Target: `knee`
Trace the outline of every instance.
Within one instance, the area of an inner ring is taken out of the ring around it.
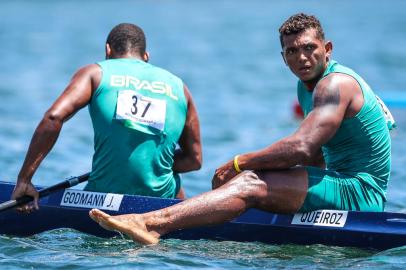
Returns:
[[[239,196],[246,201],[254,203],[267,197],[268,193],[268,187],[266,183],[258,177],[256,173],[249,171],[247,171],[242,173],[230,182],[230,185],[234,186],[235,189],[238,195]]]

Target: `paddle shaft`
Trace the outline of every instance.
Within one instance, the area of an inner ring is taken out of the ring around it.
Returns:
[[[88,180],[90,173],[88,173],[75,177],[70,178],[64,181],[49,187],[43,189],[39,191],[39,198],[41,198],[49,195],[54,192],[71,187]],[[25,196],[18,198],[14,200],[10,200],[0,204],[0,212],[19,206],[27,203],[33,201],[33,197],[25,195]]]

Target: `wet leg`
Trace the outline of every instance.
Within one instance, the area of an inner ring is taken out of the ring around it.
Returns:
[[[254,207],[273,212],[288,213],[296,212],[301,206],[307,193],[307,173],[302,167],[286,171],[274,172],[245,172],[237,176],[218,189],[207,192],[167,208],[139,215],[110,216],[98,210],[92,210],[89,215],[102,226],[123,232],[128,235],[134,240],[145,244],[158,242],[159,236],[175,230],[201,226],[218,224],[232,220],[250,208]]]

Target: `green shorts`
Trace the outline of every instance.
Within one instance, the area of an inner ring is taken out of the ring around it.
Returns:
[[[379,212],[384,210],[384,205],[385,199],[383,195],[374,188],[372,184],[367,183],[374,180],[372,178],[364,179],[358,176],[354,176],[346,174],[342,174],[335,171],[321,169],[314,167],[306,167],[308,174],[308,192],[304,202],[299,212],[308,212],[320,209],[348,210],[359,211],[374,211]]]

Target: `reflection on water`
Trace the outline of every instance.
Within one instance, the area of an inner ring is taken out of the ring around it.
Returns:
[[[287,267],[296,269],[311,268],[337,268],[341,269],[370,267],[400,267],[406,262],[403,258],[406,254],[406,248],[399,248],[381,252],[356,248],[328,247],[320,245],[305,246],[287,245],[274,246],[256,242],[250,243],[244,243],[225,241],[221,242],[204,240],[184,241],[173,239],[163,240],[159,245],[151,246],[140,246],[127,239],[120,238],[104,239],[86,235],[71,230],[61,229],[22,239],[4,236],[0,238],[1,246],[7,246],[6,253],[4,248],[0,248],[3,266],[13,266],[18,261],[12,258],[18,257],[19,263],[29,268],[45,267],[50,264],[57,267],[85,269],[92,267],[106,267],[106,263],[120,267],[142,267],[149,270],[164,264],[173,269],[186,267],[199,268],[227,268],[232,266],[233,269],[259,268],[283,268]]]

